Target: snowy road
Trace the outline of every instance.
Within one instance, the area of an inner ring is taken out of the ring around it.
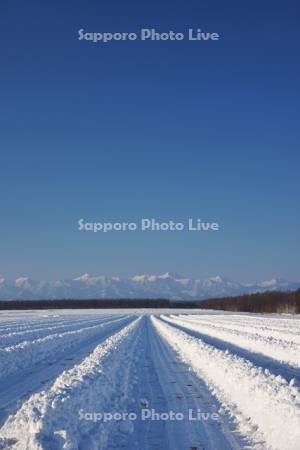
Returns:
[[[102,449],[149,450],[215,450],[246,449],[269,450],[300,450],[300,320],[295,316],[266,316],[204,312],[175,311],[98,311],[80,311],[0,313],[0,449],[29,450],[98,450]]]

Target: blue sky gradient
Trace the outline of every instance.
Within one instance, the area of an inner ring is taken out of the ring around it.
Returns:
[[[299,280],[300,255],[299,242],[300,217],[299,210],[299,103],[300,72],[298,23],[300,8],[294,1],[254,2],[227,1],[131,1],[49,2],[12,0],[1,4],[1,121],[0,148],[1,218],[0,273],[8,277],[23,275],[46,279],[74,277],[82,273],[120,275],[174,271],[184,275],[202,277],[218,274],[240,281],[252,281],[277,276]],[[76,222],[81,218],[92,221],[134,221],[142,217],[154,217],[161,220],[185,220],[190,216],[220,222],[221,231],[217,233],[79,233]],[[138,32],[142,27],[185,32],[190,27],[220,33],[219,42],[113,42],[105,44],[77,41],[78,30],[115,32],[122,31]]]

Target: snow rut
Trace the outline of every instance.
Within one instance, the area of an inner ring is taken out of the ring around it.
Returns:
[[[254,332],[251,333],[243,330],[237,330],[233,324],[232,329],[226,328],[219,325],[215,326],[213,322],[209,323],[184,317],[178,318],[174,316],[161,316],[165,321],[185,327],[193,331],[199,332],[206,335],[238,346],[254,353],[259,353],[289,365],[295,368],[300,368],[300,345],[294,342],[275,338],[270,336],[267,338]]]
[[[26,340],[27,342],[39,339],[60,332],[64,332],[68,331],[77,330],[79,327],[90,326],[93,324],[98,324],[103,321],[107,321],[107,317],[103,315],[103,318],[79,320],[72,320],[72,322],[68,321],[62,321],[47,323],[47,326],[38,326],[23,330],[14,331],[0,335],[0,348],[3,348],[7,346],[15,346]]]
[[[250,316],[233,316],[229,317],[225,315],[220,317],[212,316],[182,315],[176,316],[189,321],[221,328],[244,332],[267,338],[275,338],[279,340],[300,344],[300,320],[285,319],[285,320],[256,317],[254,318]]]
[[[183,361],[191,367],[207,384],[222,404],[224,409],[228,411],[235,417],[241,433],[249,437],[253,442],[253,448],[258,449],[264,448],[276,450],[299,450],[300,442],[300,392],[293,384],[293,380],[289,385],[283,377],[276,377],[268,372],[244,359],[231,354],[227,351],[222,351],[204,343],[201,339],[195,338],[154,317],[152,321],[157,331],[177,353]]]
[[[93,336],[96,336],[100,331],[117,322],[128,320],[128,316],[121,316],[109,321],[101,321],[96,325],[89,326],[70,331],[66,331],[61,333],[57,333],[32,341],[25,341],[15,346],[6,347],[0,350],[0,379],[13,373],[26,368],[41,361],[46,360],[50,363],[55,360],[57,355],[60,351],[75,347],[80,343]]]
[[[33,322],[19,322],[5,331],[4,326],[0,331],[0,338],[16,345],[0,348],[0,378],[3,387],[2,430],[0,437],[0,450],[55,450],[146,449],[177,448],[181,450],[199,449],[212,450],[247,448],[255,450],[300,450],[300,391],[294,379],[286,382],[299,371],[278,363],[283,361],[295,366],[299,360],[299,320],[241,315],[210,314],[162,316],[147,318],[119,311],[117,315],[76,315],[51,317],[50,322],[42,316]],[[83,413],[140,412],[141,399],[161,412],[170,409],[181,411],[190,407],[220,412],[220,421],[210,424],[142,422],[129,420],[104,422],[83,419]],[[14,392],[14,380],[20,380],[27,371],[28,375],[26,390]],[[6,386],[12,390],[5,399]],[[69,362],[61,364],[65,357]]]
[[[139,338],[141,330],[139,318],[134,321],[96,347],[94,351],[78,365],[62,373],[50,388],[34,395],[23,405],[16,415],[9,417],[2,429],[0,443],[0,448],[19,450],[54,450],[58,449],[73,450],[93,450],[105,448],[107,443],[111,427],[117,427],[116,422],[96,422],[83,420],[80,411],[91,412],[126,410],[130,401],[128,397],[132,382],[129,377],[131,364],[134,364],[133,351]],[[123,428],[127,425],[122,423]]]
[[[36,327],[42,326],[46,327],[54,323],[58,323],[65,324],[69,323],[69,317],[54,316],[50,316],[48,319],[44,318],[41,320],[37,318],[26,321],[20,319],[16,321],[2,322],[0,316],[0,336],[2,332],[6,333],[8,332],[32,330]],[[76,321],[76,316],[74,318]]]

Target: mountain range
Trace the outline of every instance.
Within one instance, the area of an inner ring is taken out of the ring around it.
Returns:
[[[69,298],[78,299],[103,298],[167,298],[173,300],[185,300],[202,299],[235,295],[271,290],[293,290],[300,287],[300,281],[292,282],[280,278],[276,278],[260,282],[247,284],[233,281],[219,276],[202,279],[189,278],[170,273],[159,275],[138,275],[126,278],[103,276],[92,276],[88,274],[84,274],[76,278],[56,281],[36,281],[27,277],[20,277],[14,280],[10,280],[0,277],[0,300],[23,299],[65,299]]]

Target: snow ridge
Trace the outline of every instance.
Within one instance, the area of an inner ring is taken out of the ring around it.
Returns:
[[[61,374],[50,388],[34,395],[26,402],[22,406],[15,416],[10,416],[2,428],[1,437],[4,445],[10,441],[12,450],[38,450],[62,448],[70,450],[106,448],[111,426],[115,426],[115,422],[100,422],[95,425],[94,421],[82,420],[80,413],[83,407],[85,411],[93,412],[102,411],[110,411],[125,409],[128,402],[127,394],[130,387],[131,381],[128,376],[130,368],[129,361],[140,331],[139,324],[142,318],[138,318],[131,323],[96,347],[92,353],[79,364]],[[113,357],[117,349],[119,358]],[[30,420],[30,428],[27,427]]]
[[[283,377],[275,376],[268,371],[256,366],[248,361],[229,352],[219,350],[163,322],[153,316],[152,321],[157,331],[179,355],[183,362],[187,363],[207,384],[222,404],[223,408],[235,417],[240,430],[243,434],[248,436],[253,442],[253,449],[267,448],[274,450],[298,450],[300,439],[300,391],[294,385],[293,379],[289,385]],[[266,444],[261,445],[262,441]]]

